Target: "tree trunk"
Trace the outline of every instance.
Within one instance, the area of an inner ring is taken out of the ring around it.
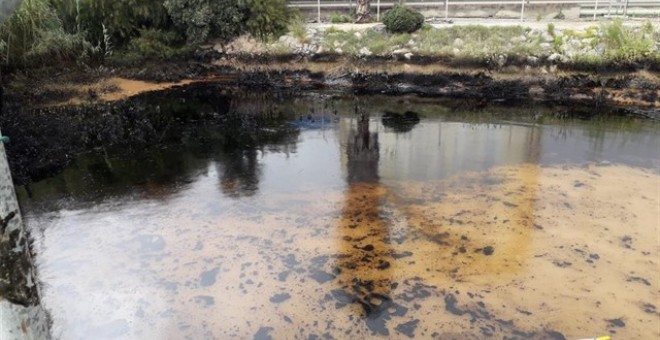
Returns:
[[[355,23],[366,23],[371,22],[370,9],[370,1],[372,0],[357,0],[357,5],[355,18]]]

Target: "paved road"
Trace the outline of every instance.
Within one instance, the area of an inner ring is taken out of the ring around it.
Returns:
[[[594,21],[586,20],[580,20],[570,21],[566,20],[558,21],[550,21],[544,20],[538,21],[534,20],[521,22],[519,19],[452,19],[454,23],[433,23],[432,26],[440,28],[458,25],[481,25],[490,27],[495,26],[518,26],[520,25],[534,29],[547,29],[548,23],[552,22],[557,30],[569,29],[578,30],[583,30],[591,26],[596,25],[600,22],[607,22],[607,20]],[[327,28],[333,26],[338,29],[345,30],[354,30],[358,31],[367,29],[381,24],[380,23],[358,24],[347,23],[341,24],[322,23],[320,24],[312,23],[307,26],[314,28]],[[630,26],[638,26],[643,24],[645,20],[626,20],[623,25]],[[652,22],[657,29],[660,29],[660,20],[653,20]]]

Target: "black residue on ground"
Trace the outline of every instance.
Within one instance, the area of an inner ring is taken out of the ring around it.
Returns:
[[[270,299],[270,302],[275,303],[280,303],[285,301],[291,298],[291,295],[288,293],[279,293],[281,294],[277,294],[273,295]]]
[[[613,319],[606,319],[607,323],[608,323],[608,327],[615,327],[620,328],[625,327],[626,324],[625,323],[623,320],[623,318],[617,318]]]
[[[631,236],[626,235],[621,238],[621,245],[625,248],[631,249],[633,240]]]
[[[283,282],[287,280],[288,277],[291,273],[291,271],[289,270],[281,272],[278,275],[278,280]]]
[[[331,291],[332,296],[337,302],[339,307],[356,302],[357,301],[357,297],[353,294],[349,293],[342,289],[335,289]]]
[[[645,303],[642,305],[642,309],[643,309],[645,313],[654,314],[658,314],[657,310],[655,305],[649,303]]]
[[[217,267],[216,268],[203,272],[200,276],[200,284],[202,287],[206,287],[211,286],[215,283],[220,269],[221,268]]]
[[[399,259],[411,256],[413,255],[413,253],[409,251],[404,251],[400,253],[393,253],[392,256],[395,259]]]
[[[311,259],[310,261],[312,264],[313,265],[319,267],[324,265],[328,262],[329,258],[329,256],[325,255],[321,255],[323,256],[318,256]]]
[[[318,283],[322,284],[335,279],[337,277],[334,275],[321,270],[311,270],[309,274],[311,278],[318,282]]]
[[[271,335],[270,336],[270,332],[274,330],[272,327],[261,327],[255,334],[253,338],[253,340],[271,340],[273,339]]]
[[[560,260],[555,260],[554,259],[553,264],[561,268],[565,268],[571,266],[572,264],[571,262]]]
[[[504,339],[545,339],[549,338],[554,340],[565,339],[562,333],[553,330],[545,329],[538,331],[533,330],[529,331],[520,329],[516,326],[513,320],[505,320],[497,317],[487,309],[485,304],[481,301],[474,303],[473,301],[468,304],[461,304],[458,300],[457,296],[451,293],[447,293],[444,298],[445,302],[445,310],[451,314],[458,317],[470,316],[470,322],[481,331],[481,335],[485,337],[491,337],[497,334],[507,334]],[[514,335],[510,338],[508,335]]]
[[[395,328],[398,332],[405,335],[410,338],[414,338],[415,334],[415,331],[420,321],[419,319],[415,319],[398,325]]]
[[[518,205],[516,204],[504,201],[502,203],[506,206],[512,208],[518,207]]]
[[[651,284],[647,279],[637,276],[628,276],[626,280],[626,281],[631,282],[638,282],[643,284],[647,286],[651,286]]]
[[[207,307],[212,305],[216,302],[215,301],[214,297],[206,295],[199,295],[194,298],[195,302],[205,307]]]

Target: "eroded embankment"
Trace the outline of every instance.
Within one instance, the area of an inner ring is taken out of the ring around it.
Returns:
[[[259,90],[276,89],[309,90],[334,90],[365,94],[412,94],[437,97],[462,98],[518,104],[529,101],[553,104],[579,103],[594,106],[621,106],[625,112],[659,119],[660,97],[660,77],[658,73],[633,67],[629,70],[588,72],[558,69],[556,65],[528,65],[523,62],[493,69],[487,65],[453,66],[451,62],[430,58],[415,60],[392,60],[376,57],[355,59],[332,55],[309,57],[290,55],[251,55],[227,57],[221,54],[200,52],[188,61],[156,63],[95,74],[66,74],[15,81],[9,85],[8,96],[28,106],[45,106],[69,104],[92,104],[123,99],[144,92],[165,89],[194,82],[207,81]]]

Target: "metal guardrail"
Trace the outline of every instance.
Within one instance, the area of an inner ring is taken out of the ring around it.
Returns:
[[[658,8],[658,14],[660,17],[660,0],[446,0],[442,1],[432,0],[427,1],[421,0],[415,1],[405,2],[405,6],[416,7],[444,7],[445,19],[449,19],[449,6],[485,6],[520,5],[520,20],[523,21],[525,9],[527,7],[543,5],[574,5],[584,8],[588,8],[593,15],[593,20],[595,20],[597,14],[604,15],[619,15],[626,16],[630,7],[649,7]],[[288,2],[290,7],[305,9],[317,9],[317,22],[321,22],[321,9],[336,9],[352,8],[356,7],[355,0],[341,1],[324,0],[310,1],[306,0],[300,1],[293,0]],[[387,9],[403,2],[400,1],[391,1],[372,0],[372,6],[376,7],[376,14],[377,20],[380,20],[381,9]],[[607,6],[607,11],[602,10]]]

